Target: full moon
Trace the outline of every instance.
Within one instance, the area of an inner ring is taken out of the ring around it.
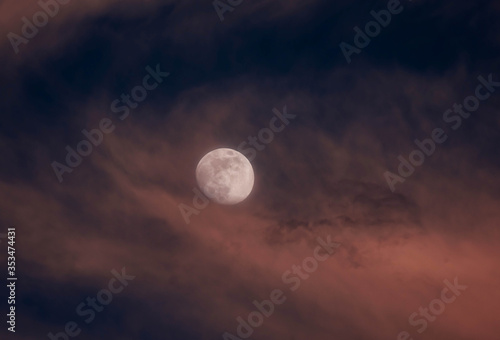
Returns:
[[[244,155],[237,151],[227,148],[220,148],[207,153],[199,162],[196,169],[196,177],[198,185],[204,194],[212,200],[220,204],[232,205],[241,202],[251,193],[254,183],[254,173],[250,162]]]

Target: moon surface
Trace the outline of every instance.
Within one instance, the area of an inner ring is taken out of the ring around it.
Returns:
[[[250,162],[244,155],[235,150],[227,148],[220,148],[207,153],[199,162],[196,169],[196,176],[197,182],[200,188],[205,195],[212,200],[220,204],[231,205],[239,203],[249,196],[253,188],[254,182],[254,172]]]

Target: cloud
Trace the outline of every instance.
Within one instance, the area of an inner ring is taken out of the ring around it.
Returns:
[[[95,339],[136,338],[196,339],[217,338],[236,327],[236,316],[246,317],[253,309],[252,301],[266,299],[274,288],[286,291],[287,300],[254,334],[261,339],[357,339],[391,339],[404,329],[418,336],[407,320],[410,314],[439,295],[443,280],[457,277],[470,288],[419,338],[430,339],[482,338],[496,339],[495,298],[499,279],[496,270],[498,230],[498,159],[492,149],[500,122],[495,115],[498,99],[492,98],[439,150],[393,194],[386,185],[382,172],[397,167],[397,156],[410,153],[415,138],[425,138],[441,121],[442,113],[475,87],[476,70],[491,72],[476,63],[473,72],[461,61],[442,72],[421,72],[396,64],[379,65],[367,52],[365,64],[355,68],[340,64],[324,68],[303,65],[317,57],[298,59],[268,47],[283,68],[272,74],[256,55],[242,53],[262,43],[259,34],[251,46],[237,36],[245,23],[257,30],[279,23],[294,30],[281,36],[290,42],[298,29],[292,19],[307,21],[327,4],[297,2],[245,2],[222,24],[208,2],[193,9],[192,3],[93,2],[71,3],[17,59],[12,69],[4,71],[13,94],[2,102],[9,115],[5,126],[23,127],[1,135],[0,150],[8,167],[0,171],[2,226],[16,225],[19,231],[18,258],[26,285],[22,288],[28,299],[19,301],[26,327],[23,340],[43,336],[73,319],[83,322],[73,311],[80,302],[103,287],[111,269],[126,267],[138,278],[81,335]],[[186,226],[177,204],[191,204],[195,165],[206,152],[217,147],[235,147],[269,124],[273,109],[285,106],[298,117],[253,160],[257,185],[248,200],[237,206],[209,205]],[[84,128],[91,129],[103,116],[112,118],[117,127],[60,185],[49,163],[65,159],[65,145],[76,145]],[[120,121],[109,111],[110,102],[133,87],[143,75],[145,66],[159,61],[173,73],[126,121]],[[293,293],[281,280],[282,273],[312,253],[317,236],[330,235],[343,246]],[[1,4],[3,30],[15,29],[16,18],[37,8],[6,1]],[[124,31],[119,22],[135,22],[145,31]],[[241,73],[223,73],[239,62]],[[46,49],[38,62],[31,52]],[[173,53],[158,49],[165,40]],[[38,91],[47,91],[43,99],[37,98]],[[142,35],[152,40],[140,43]],[[95,25],[104,30],[87,30]]]
[[[493,197],[459,198],[458,191],[473,183],[479,187],[488,182],[488,174],[480,171],[466,181],[462,176],[473,169],[460,162],[457,177],[441,178],[438,187],[433,174],[439,167],[448,166],[445,150],[434,162],[426,165],[414,179],[401,194],[391,194],[381,177],[383,153],[375,134],[383,134],[385,129],[361,132],[357,120],[345,120],[340,136],[321,128],[307,113],[318,114],[318,108],[340,99],[341,94],[314,98],[306,91],[295,91],[281,98],[272,91],[285,79],[263,86],[246,80],[221,89],[203,87],[183,93],[174,104],[168,116],[160,117],[147,112],[158,109],[153,101],[145,104],[126,121],[117,123],[116,130],[60,186],[49,166],[51,160],[45,153],[38,156],[40,172],[31,185],[2,183],[2,210],[11,212],[4,222],[15,223],[22,232],[24,250],[17,255],[32,268],[31,275],[51,284],[74,286],[68,296],[56,297],[56,306],[76,306],[88,291],[95,291],[111,269],[126,265],[138,280],[116,303],[124,308],[151,308],[152,315],[165,315],[177,320],[162,326],[148,321],[149,312],[127,325],[128,313],[110,304],[109,314],[121,318],[120,327],[139,337],[138,324],[150,324],[153,332],[202,338],[202,334],[189,330],[188,323],[199,322],[213,337],[235,327],[235,317],[251,312],[253,299],[264,299],[273,288],[286,289],[280,278],[282,272],[311,252],[311,244],[317,236],[331,234],[344,245],[342,250],[325,264],[296,294],[288,292],[288,302],[257,332],[264,338],[310,335],[320,339],[329,337],[333,332],[344,338],[355,336],[378,338],[396,336],[400,328],[409,327],[406,317],[424,301],[431,301],[442,280],[457,276],[472,288],[483,286],[486,294],[494,294],[493,284],[499,278],[487,272],[495,266],[491,259],[498,255],[491,238],[498,236],[492,223],[498,220]],[[220,146],[234,147],[269,121],[273,108],[283,104],[303,122],[289,127],[256,156],[254,164],[258,179],[254,195],[241,206],[228,208],[211,204],[186,227],[176,205],[190,202],[195,181],[192,169],[206,150]],[[493,306],[482,296],[471,293],[449,308],[449,315],[432,328],[449,338],[469,332],[468,327],[455,324],[456,319],[477,320],[466,310],[479,308],[476,301],[486,303],[480,310],[492,310]],[[37,329],[43,334],[68,321],[70,317],[66,314]],[[471,243],[467,234],[481,228],[485,234]],[[418,91],[427,84],[421,80],[411,82],[411,75],[405,77]],[[486,340],[495,327],[485,322],[483,334]],[[450,226],[440,216],[457,216]],[[223,306],[224,313],[215,315],[210,310]],[[398,118],[397,111],[386,110],[384,114]],[[374,113],[387,107],[381,101],[380,108],[370,108]],[[30,214],[23,214],[25,206],[30,206]],[[89,116],[95,116],[96,109],[89,109]],[[85,289],[75,282],[87,282]]]

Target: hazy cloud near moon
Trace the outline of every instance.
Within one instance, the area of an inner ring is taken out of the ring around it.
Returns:
[[[463,126],[395,193],[389,191],[382,172],[397,166],[396,155],[411,151],[414,138],[423,138],[440,123],[442,112],[474,88],[476,75],[496,70],[467,70],[465,61],[440,74],[423,74],[391,64],[374,71],[369,67],[353,70],[341,65],[311,80],[299,64],[289,75],[259,76],[246,73],[230,79],[224,77],[183,83],[190,76],[188,67],[174,68],[179,61],[162,56],[166,70],[170,65],[172,76],[125,121],[116,123],[116,129],[60,186],[49,163],[64,156],[64,146],[81,140],[81,129],[93,127],[102,117],[109,116],[109,103],[120,93],[110,85],[118,67],[112,64],[102,77],[103,85],[89,86],[92,97],[72,93],[62,98],[55,122],[10,118],[22,127],[36,132],[21,143],[12,143],[9,135],[1,140],[0,149],[10,169],[0,169],[0,221],[3,226],[15,224],[19,232],[19,266],[30,270],[20,287],[25,293],[19,323],[33,325],[18,336],[20,340],[40,339],[50,331],[61,330],[65,323],[75,317],[74,308],[85,297],[104,287],[111,269],[125,267],[137,278],[92,326],[83,330],[82,337],[100,339],[104,331],[107,339],[220,339],[222,332],[236,328],[236,316],[246,317],[253,307],[252,301],[268,298],[270,290],[284,288],[280,274],[310,255],[316,237],[330,235],[343,246],[296,292],[287,294],[287,299],[254,335],[262,339],[343,339],[394,339],[401,330],[415,331],[408,323],[408,315],[438,296],[444,279],[457,278],[470,288],[418,339],[497,339],[498,264],[499,214],[498,152],[489,146],[498,144],[500,92],[494,96]],[[194,171],[201,156],[217,147],[235,147],[269,123],[273,107],[285,106],[298,118],[254,159],[255,183],[252,199],[230,208],[211,204],[187,226],[177,208],[179,203],[190,203],[196,183]],[[205,29],[220,33],[219,20],[207,2],[199,28],[191,27],[193,35]],[[266,11],[271,16],[292,17],[303,9],[304,3],[282,1],[283,11]],[[140,57],[131,63],[134,67],[123,82],[135,84],[134,75],[141,76],[146,65]],[[64,93],[64,81],[57,78],[47,89]],[[243,12],[258,7],[248,1],[232,14],[244,17]],[[108,3],[95,2],[92,6],[106,15]],[[75,33],[85,29],[85,19],[75,20]],[[39,45],[52,40],[58,40],[41,34]],[[13,103],[27,112],[34,109],[27,104]],[[36,74],[42,67],[37,62],[28,69]],[[50,52],[64,55],[63,44]],[[75,13],[86,5],[73,3]],[[16,21],[10,17],[7,28],[15,27]],[[206,65],[217,64],[208,55]],[[172,29],[181,31],[185,24],[178,24]],[[13,15],[21,10],[9,7]],[[119,53],[129,53],[122,45]],[[26,58],[21,51],[19,64]],[[10,53],[8,45],[2,53]]]
[[[495,247],[498,197],[492,195],[495,182],[487,169],[474,170],[464,159],[476,157],[462,149],[463,163],[447,164],[447,156],[456,152],[453,147],[439,153],[410,180],[401,194],[391,194],[383,180],[383,141],[359,126],[357,119],[387,122],[391,117],[396,122],[403,119],[384,102],[369,111],[377,115],[338,119],[343,132],[322,130],[315,122],[322,113],[319,107],[328,108],[323,119],[332,121],[339,110],[328,103],[338,102],[344,112],[357,111],[355,102],[351,108],[333,93],[324,98],[312,97],[305,91],[292,91],[281,98],[270,89],[279,86],[280,80],[259,90],[258,82],[225,90],[225,101],[208,88],[187,91],[173,107],[168,117],[161,118],[149,113],[158,109],[152,101],[141,109],[142,116],[133,116],[115,131],[62,186],[58,185],[46,155],[38,154],[40,174],[31,187],[3,183],[2,211],[10,211],[2,219],[4,224],[15,223],[23,232],[24,241],[20,248],[23,263],[41,267],[32,274],[59,284],[71,284],[71,277],[82,283],[97,275],[104,275],[113,267],[126,266],[137,278],[121,304],[134,304],[140,299],[139,309],[146,308],[178,320],[175,324],[153,325],[144,314],[135,320],[151,326],[150,332],[163,331],[173,336],[179,331],[198,339],[234,328],[235,317],[249,312],[252,299],[264,299],[271,289],[281,287],[280,274],[288,267],[306,257],[315,236],[330,234],[344,246],[294,295],[258,332],[264,339],[288,336],[282,325],[289,323],[296,337],[330,338],[332,326],[341,337],[390,338],[408,326],[406,317],[424,301],[432,300],[443,279],[457,277],[471,288],[428,333],[437,334],[452,326],[456,330],[445,334],[471,335],[478,330],[455,322],[458,317],[475,324],[494,310],[493,298],[498,277],[493,270],[498,251]],[[212,204],[186,228],[176,204],[191,200],[195,164],[208,148],[235,145],[269,121],[272,107],[283,104],[307,124],[288,129],[257,155],[253,163],[257,178],[254,199],[231,210]],[[482,339],[493,339],[494,320],[485,318]],[[176,300],[176,316],[166,300],[189,291],[195,295]],[[377,134],[402,139],[386,124],[381,124]],[[183,321],[203,324],[200,334],[182,327]],[[455,175],[436,178],[436,169],[453,167]],[[433,85],[420,80],[409,83],[417,92]],[[155,285],[166,305],[154,304]],[[217,316],[210,312],[214,302],[226,312]],[[54,306],[74,305],[61,296],[56,299]],[[54,328],[68,320],[62,315],[53,318]],[[33,329],[32,334],[47,333],[45,325]],[[30,215],[21,214],[26,203],[33,206]],[[195,105],[186,105],[189,98],[201,94]],[[484,192],[473,200],[463,195],[464,191],[471,194]],[[120,324],[134,334],[139,334],[137,327]],[[84,291],[71,292],[75,302]],[[399,296],[395,300],[391,293],[397,286]],[[235,106],[238,110],[237,120],[233,115]],[[100,283],[88,281],[96,289]],[[468,242],[474,230],[474,243]],[[292,321],[302,319],[300,326]],[[147,294],[141,289],[148,284]]]

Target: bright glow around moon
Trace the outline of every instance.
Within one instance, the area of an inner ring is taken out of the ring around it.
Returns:
[[[196,178],[199,186],[203,193],[212,200],[220,204],[225,204],[229,205],[236,204],[244,200],[251,193],[254,183],[254,173],[250,162],[244,155],[237,151],[227,148],[222,148],[211,151],[200,160],[196,169]]]

